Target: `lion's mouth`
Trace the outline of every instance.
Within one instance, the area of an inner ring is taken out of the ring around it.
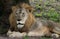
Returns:
[[[20,25],[22,24],[18,25],[17,26],[18,30],[19,29],[23,28],[24,25]]]
[[[20,29],[24,27],[24,23],[26,22],[21,21],[17,21],[17,28]]]
[[[16,25],[25,25],[23,23],[19,23]]]

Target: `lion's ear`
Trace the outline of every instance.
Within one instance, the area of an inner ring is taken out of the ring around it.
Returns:
[[[34,9],[34,8],[30,6],[26,8],[30,13],[33,13]]]
[[[18,8],[16,6],[12,6],[12,11],[16,10]]]

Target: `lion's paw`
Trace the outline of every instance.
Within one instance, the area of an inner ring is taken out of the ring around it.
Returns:
[[[54,37],[58,38],[59,36],[59,35],[54,33],[53,35],[52,33],[52,37]]]
[[[17,32],[13,32],[7,36],[12,38],[17,37],[22,37],[26,36],[26,33],[24,31],[23,33]]]

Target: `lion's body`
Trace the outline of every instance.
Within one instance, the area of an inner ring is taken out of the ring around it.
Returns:
[[[51,35],[51,32],[50,31],[54,32],[60,34],[60,32],[58,30],[57,32],[55,31],[55,27],[59,27],[53,24],[55,22],[45,21],[45,22],[39,19],[40,20],[35,19],[34,14],[33,16],[32,11],[28,12],[27,10],[28,14],[27,12],[28,15],[26,16],[28,16],[26,20],[25,19],[25,23],[23,27],[18,29],[17,26],[16,18],[15,13],[16,13],[15,10],[16,12],[15,8],[13,8],[13,12],[10,14],[9,19],[10,23],[10,27],[11,29],[10,30],[22,32],[28,32],[28,36],[36,36],[34,35],[38,36]],[[31,10],[32,10],[31,7],[27,7],[30,6],[24,3],[24,7],[22,4],[21,6],[26,9]],[[18,5],[17,7],[19,7]],[[16,9],[17,9],[17,8],[16,7]],[[23,20],[23,19],[22,18],[22,20]]]

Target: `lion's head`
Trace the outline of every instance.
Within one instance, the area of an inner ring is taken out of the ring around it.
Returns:
[[[21,3],[17,5],[12,7],[12,10],[15,15],[16,20],[17,24],[17,28],[19,29],[23,27],[24,27],[25,24],[27,19],[28,19],[29,13],[32,13],[34,9],[29,5],[24,3],[21,4]],[[29,18],[29,20],[30,20],[30,19]]]

